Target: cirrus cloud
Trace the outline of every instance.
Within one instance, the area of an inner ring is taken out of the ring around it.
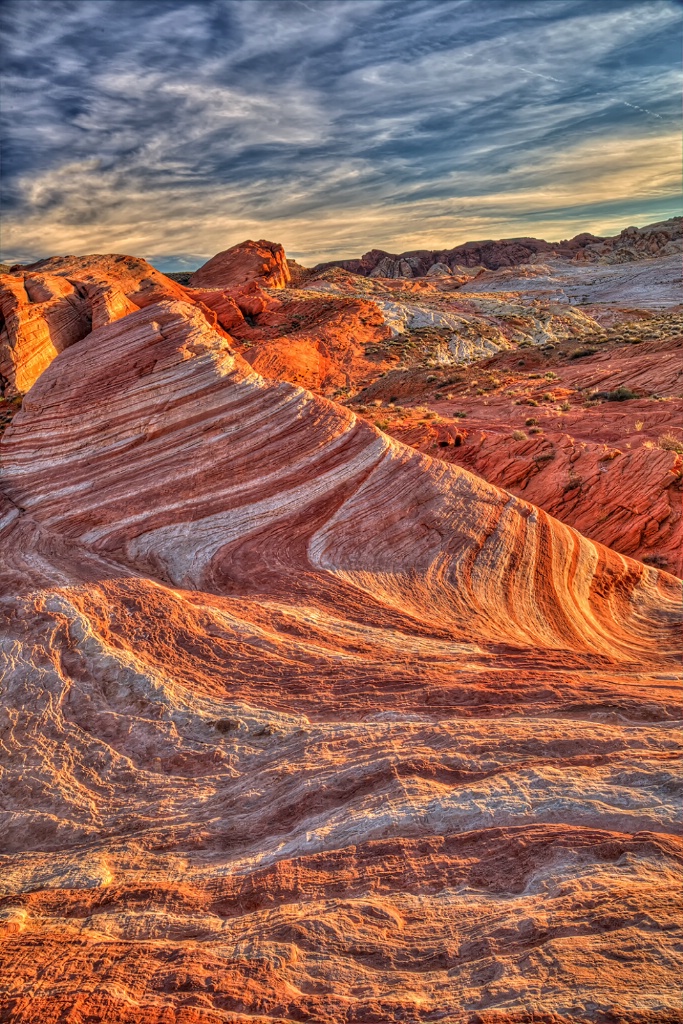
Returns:
[[[470,238],[536,233],[563,238],[577,231],[613,232],[630,222],[643,224],[678,212],[678,44],[681,8],[668,0],[525,0],[414,0],[266,0],[5,0],[2,12],[5,57],[3,90],[4,202],[3,258],[20,260],[56,253],[118,250],[144,255],[168,269],[195,262],[248,236],[272,237],[305,262],[354,255],[374,245],[395,250],[453,245]]]

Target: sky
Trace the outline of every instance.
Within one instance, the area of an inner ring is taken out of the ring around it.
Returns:
[[[281,242],[289,255],[306,264],[357,256],[374,247],[396,252],[420,248],[448,248],[469,240],[530,235],[556,241],[586,230],[603,236],[680,214],[682,3],[674,0],[2,0],[1,18],[2,262],[25,262],[51,255],[117,252],[143,256],[165,271],[193,269],[215,253],[250,237]]]

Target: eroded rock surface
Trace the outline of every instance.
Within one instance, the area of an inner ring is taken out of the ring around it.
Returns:
[[[574,259],[597,261],[608,263],[622,263],[645,259],[672,256],[683,252],[683,217],[675,217],[665,221],[649,225],[642,228],[626,227],[619,235],[588,244],[574,255]]]
[[[11,274],[0,275],[0,379],[9,395],[26,393],[58,353],[99,327],[163,298],[185,299],[184,289],[163,275],[142,259],[123,255],[93,255],[78,257],[53,257],[34,264],[13,267]]]
[[[217,254],[192,275],[189,282],[190,287],[238,289],[254,281],[265,287],[282,288],[290,281],[290,271],[283,246],[262,239],[256,242],[248,240]]]
[[[2,1012],[8,1020],[139,1022],[338,1021],[607,1021],[677,1020],[680,941],[681,584],[671,576],[611,551],[469,472],[405,447],[347,409],[290,384],[260,377],[198,305],[164,300],[100,328],[56,357],[29,392],[0,443],[0,571],[3,675]]]
[[[676,217],[641,228],[629,227],[616,236],[601,239],[589,233],[582,233],[569,240],[554,242],[528,237],[468,242],[450,249],[436,250],[415,250],[396,255],[374,248],[358,259],[348,259],[320,264],[315,268],[318,272],[335,266],[363,276],[391,278],[417,278],[432,274],[441,275],[469,267],[480,267],[492,270],[556,258],[583,262],[621,263],[680,254],[683,249],[683,218]]]

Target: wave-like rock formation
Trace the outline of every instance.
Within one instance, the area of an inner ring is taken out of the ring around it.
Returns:
[[[12,274],[0,274],[0,382],[8,394],[25,393],[59,352],[83,338],[93,330],[161,299],[183,299],[185,291],[142,259],[123,255],[93,255],[80,257],[54,257],[29,265],[12,267]]]
[[[463,466],[532,503],[591,537],[622,553],[656,564],[683,577],[683,337],[675,330],[676,315],[646,318],[627,327],[615,346],[604,334],[592,348],[574,349],[582,358],[565,359],[562,353],[524,349],[463,369],[454,377],[449,369],[429,374],[423,369],[390,372],[363,390],[361,407],[380,421],[387,432],[422,451]],[[430,411],[422,404],[411,409],[407,402],[430,402]],[[525,370],[517,368],[523,351]]]
[[[0,444],[0,638],[3,666],[0,1015],[15,1022],[324,1022],[658,1022],[679,1020],[680,895],[681,585],[674,578],[593,543],[540,510],[468,473],[405,447],[338,405],[290,384],[260,378],[197,305],[164,300],[103,327],[58,355],[34,385]]]
[[[683,572],[683,455],[650,443],[631,450],[588,440],[578,440],[567,433],[528,435],[522,429],[515,438],[499,429],[478,429],[474,423],[467,428],[453,425],[398,426],[391,434],[423,451],[430,451],[437,446],[440,457],[469,469],[501,487],[543,508],[556,517],[613,549],[654,563],[681,577]]]

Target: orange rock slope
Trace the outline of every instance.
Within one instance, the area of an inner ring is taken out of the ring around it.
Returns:
[[[0,444],[0,578],[3,673],[1,1016],[15,1022],[371,1022],[679,1021],[681,930],[680,745],[681,583],[673,577],[594,543],[542,511],[465,471],[407,448],[343,407],[291,384],[261,378],[197,305],[166,299],[102,327],[57,356],[29,392]]]
[[[354,402],[395,437],[431,454],[463,466],[535,504],[602,543],[683,576],[683,335],[665,332],[662,337],[636,344],[602,343],[580,359],[565,359],[566,353],[517,351],[458,370],[393,372],[375,381]],[[646,333],[648,320],[639,327]]]
[[[204,288],[239,288],[256,280],[265,287],[282,288],[290,281],[290,272],[283,247],[278,244],[263,240],[256,242],[248,240],[217,254],[208,261],[191,276],[189,283],[191,287]]]
[[[57,354],[92,331],[129,313],[164,298],[185,298],[184,289],[157,271],[142,259],[120,255],[80,257],[54,257],[31,265],[13,268],[14,273],[0,275],[0,383],[4,380],[7,393],[25,393]]]

